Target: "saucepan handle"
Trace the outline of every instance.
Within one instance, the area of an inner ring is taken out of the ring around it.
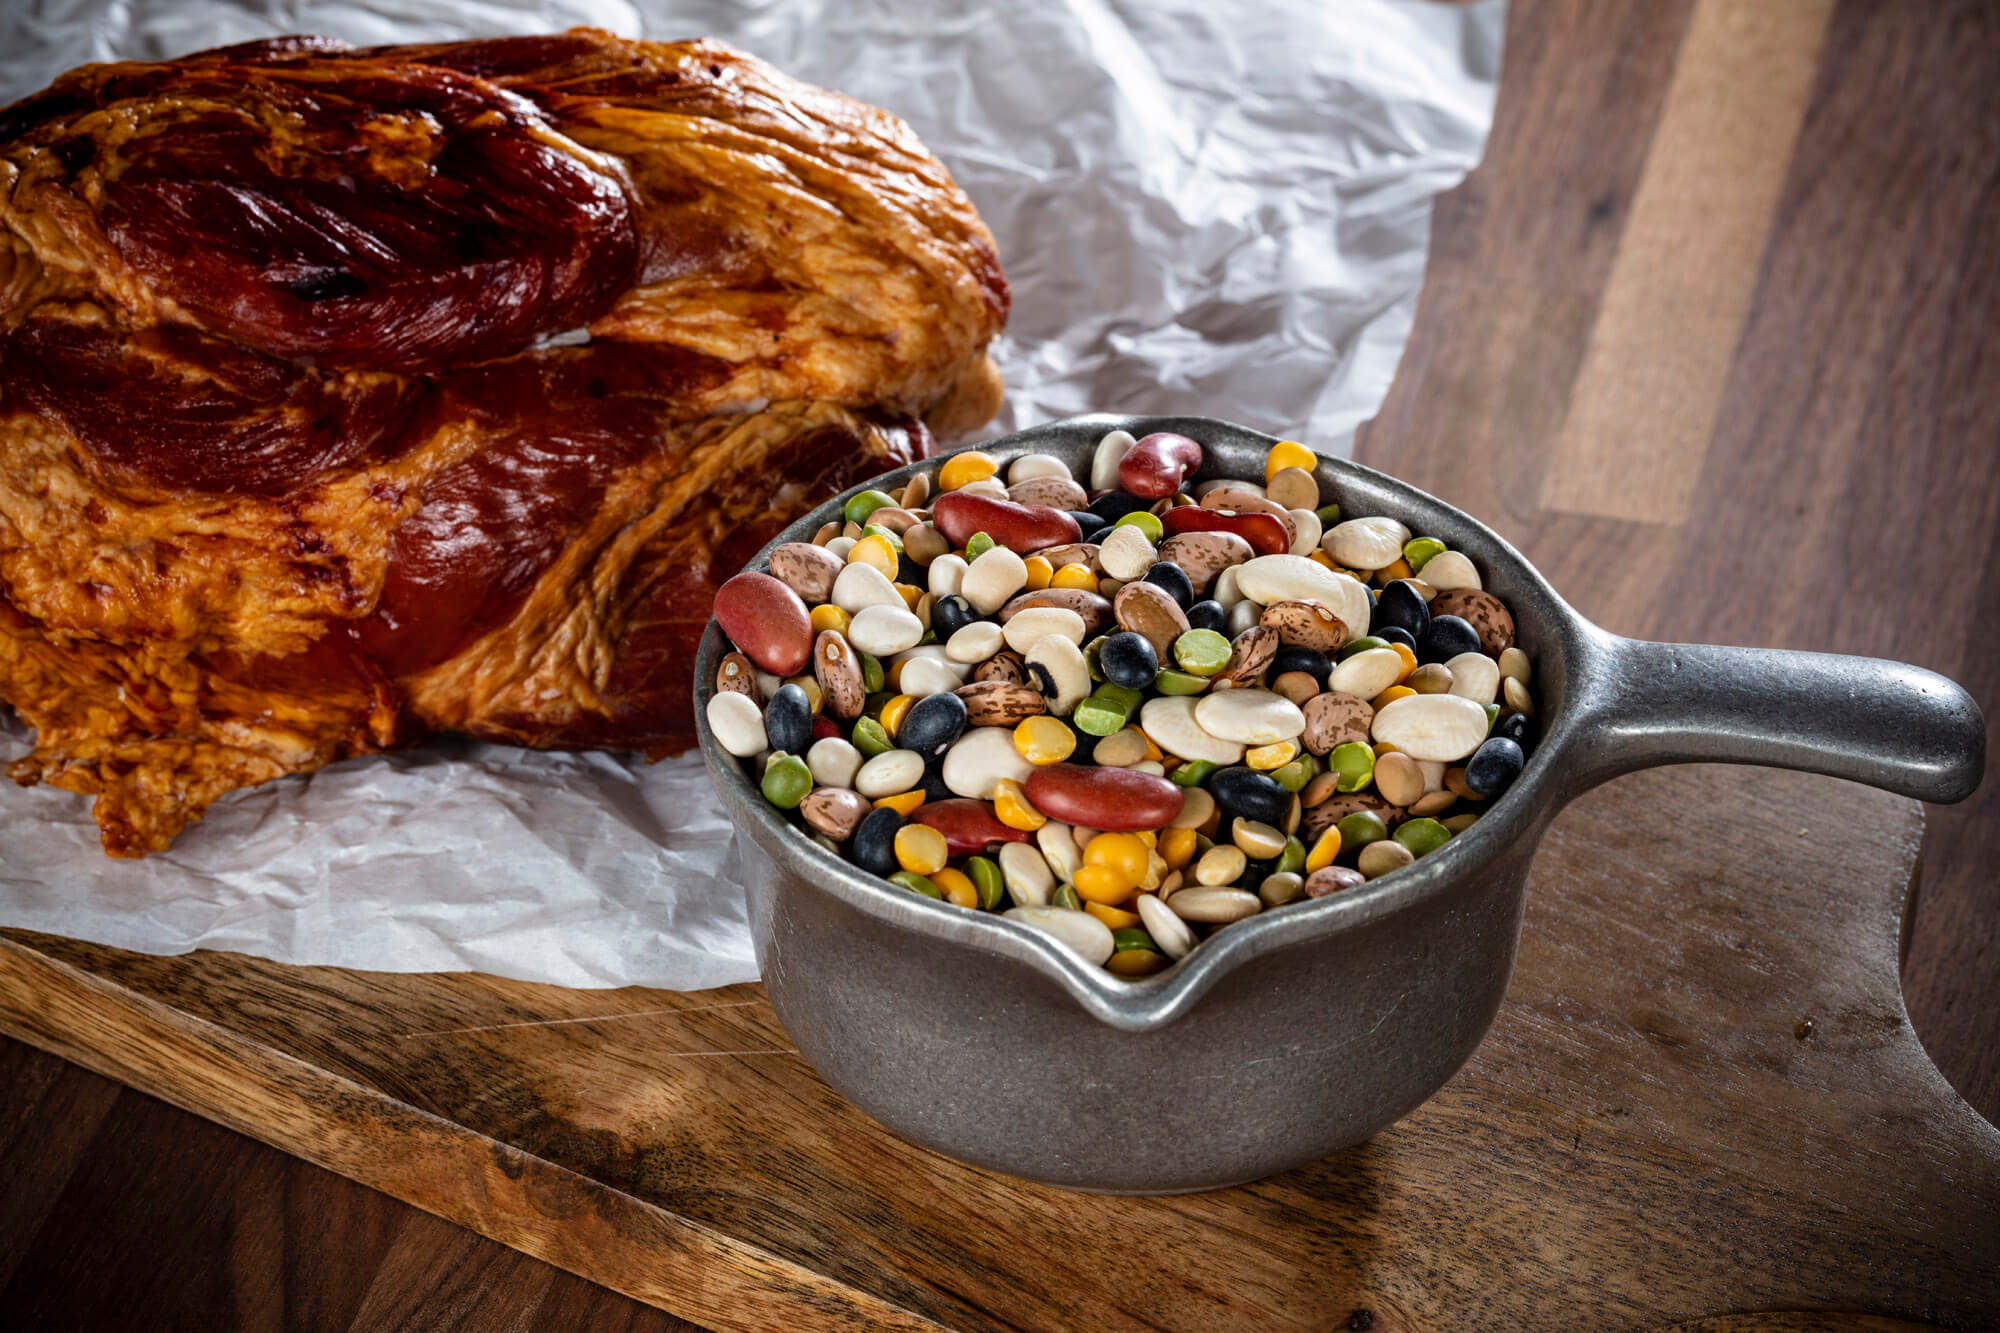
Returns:
[[[1601,682],[1579,720],[1572,769],[1583,787],[1638,768],[1681,762],[1724,762],[1781,767],[1836,776],[1930,802],[1959,802],[1977,789],[1983,773],[1986,743],[1985,719],[1972,697],[1955,682],[1926,669],[1887,660],[1804,652],[1638,641],[1605,634],[1597,641],[1592,681]]]

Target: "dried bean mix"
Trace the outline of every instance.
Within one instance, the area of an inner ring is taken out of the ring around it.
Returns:
[[[1269,451],[1264,486],[1233,480],[1191,484],[1204,450],[1187,436],[1114,432],[1100,440],[1085,478],[1051,455],[1023,455],[1006,469],[978,449],[952,453],[896,494],[864,490],[809,542],[777,547],[765,572],[740,573],[717,593],[716,618],[737,649],[720,666],[707,718],[721,745],[744,761],[764,796],[824,846],[899,888],[1023,922],[1123,977],[1158,972],[1231,923],[1389,875],[1444,845],[1517,778],[1536,737],[1531,670],[1508,611],[1465,555],[1384,515],[1346,517],[1318,491],[1311,450],[1287,441]]]

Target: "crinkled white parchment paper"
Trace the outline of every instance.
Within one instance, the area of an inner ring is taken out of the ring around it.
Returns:
[[[1023,0],[950,6],[923,0],[776,0],[635,6],[616,0],[418,0],[315,4],[284,0],[86,0],[14,7],[0,18],[0,104],[87,60],[161,57],[282,32],[318,32],[365,44],[550,30],[582,22],[660,40],[712,35],[903,116],[950,166],[993,230],[1015,295],[1011,328],[998,350],[1010,397],[995,433],[1082,411],[1189,412],[1227,418],[1341,453],[1385,395],[1410,327],[1425,261],[1432,199],[1477,163],[1492,116],[1505,0],[1466,7],[1370,0]],[[702,988],[756,976],[728,828],[695,756],[654,765],[600,754],[543,754],[447,740],[226,796],[167,853],[136,862],[104,858],[83,797],[0,783],[0,922],[160,954],[219,947],[295,963],[413,971],[469,969],[564,985]],[[26,752],[28,734],[10,716],[0,724],[0,761]]]

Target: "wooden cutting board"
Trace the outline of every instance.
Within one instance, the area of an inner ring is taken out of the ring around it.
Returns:
[[[1702,1327],[1820,1327],[1816,1318],[1774,1312],[1831,1310],[1975,1326],[2000,1321],[2000,1135],[1959,1100],[1930,1065],[1907,1022],[1897,982],[1898,937],[1923,825],[1919,805],[1834,781],[1754,770],[1689,768],[1627,777],[1563,814],[1538,860],[1516,976],[1492,1036],[1442,1094],[1368,1144],[1258,1185],[1204,1195],[1138,1200],[1071,1194],[990,1175],[902,1143],[847,1106],[797,1057],[756,985],[700,993],[571,991],[466,974],[416,976],[289,967],[219,952],[163,959],[23,932],[0,932],[0,1029],[632,1296],[718,1329],[803,1327],[1298,1328],[1616,1327],[1714,1319]],[[1133,1106],[1131,1136],[1145,1139],[1145,1106]]]

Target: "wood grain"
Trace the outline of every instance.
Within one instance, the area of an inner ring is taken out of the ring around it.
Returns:
[[[0,1028],[708,1327],[770,1329],[832,1321],[877,1327],[1308,1328],[1331,1310],[1369,1310],[1381,1328],[1449,1328],[1481,1315],[1607,1328],[1752,1310],[1825,1308],[1968,1323],[2000,1310],[2000,1136],[1948,1091],[1903,1019],[1895,972],[1897,921],[1922,832],[1917,806],[1825,779],[1695,768],[1624,780],[1564,814],[1539,862],[1516,981],[1492,1037],[1442,1095],[1366,1146],[1249,1188],[1168,1200],[1083,1197],[988,1175],[901,1143],[846,1106],[792,1053],[754,986],[696,995],[574,992],[470,976],[397,976],[292,968],[225,955],[159,959],[19,933],[0,936]],[[1683,811],[1711,805],[1702,838],[1687,838]],[[451,1285],[442,1299],[478,1304],[478,1283]]]
[[[1808,101],[1833,0],[1770,0],[1750,6],[1727,0],[1698,0],[1574,388],[1540,503],[1546,508],[1641,522],[1685,522],[1710,440],[1798,129]]]

